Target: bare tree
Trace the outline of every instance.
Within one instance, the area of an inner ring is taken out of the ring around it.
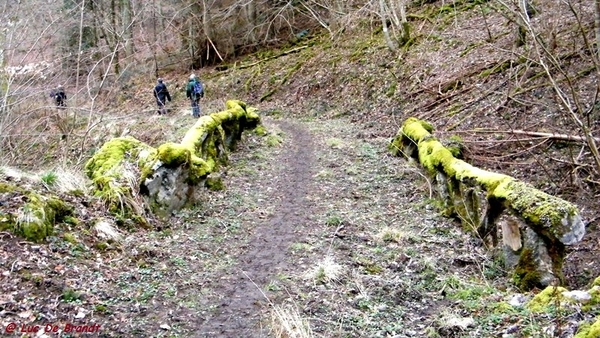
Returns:
[[[122,16],[122,22],[123,28],[122,28],[125,47],[126,56],[134,56],[134,45],[133,32],[134,22],[132,12],[132,5],[131,0],[121,0]]]
[[[595,0],[594,5],[595,3],[595,27],[596,47],[596,52],[599,58],[600,58],[600,0]]]
[[[595,139],[590,128],[585,122],[584,114],[589,110],[584,107],[579,93],[574,83],[574,76],[567,71],[562,65],[559,57],[553,53],[548,47],[548,43],[543,39],[543,35],[536,27],[530,17],[536,12],[528,4],[527,0],[520,0],[518,4],[512,4],[499,0],[503,7],[519,18],[522,23],[524,29],[530,39],[530,44],[535,57],[535,62],[541,66],[557,98],[557,103],[564,108],[568,117],[571,121],[579,130],[585,139],[596,166],[596,172],[600,174],[600,153]],[[570,9],[577,18],[581,34],[580,38],[587,44],[586,30],[582,28],[582,24],[577,13],[571,3],[566,2]],[[599,70],[595,58],[592,58],[597,73]],[[563,78],[559,80],[557,74]]]
[[[397,51],[399,47],[407,44],[410,40],[410,25],[408,22],[406,12],[406,5],[404,0],[400,0],[398,1],[392,0],[388,3],[384,0],[379,0],[379,12],[382,23],[383,35],[387,45],[391,51]]]
[[[379,0],[380,11],[380,15],[382,23],[383,28],[383,35],[387,45],[390,50],[394,52],[398,51],[398,44],[396,40],[391,37],[388,26],[389,9],[386,4],[384,0]]]

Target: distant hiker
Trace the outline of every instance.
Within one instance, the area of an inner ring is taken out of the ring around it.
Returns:
[[[66,108],[66,102],[67,98],[66,94],[62,85],[59,85],[58,87],[50,92],[50,97],[53,97],[54,100],[56,105],[59,109],[63,109]]]
[[[199,104],[200,98],[204,97],[204,89],[201,81],[197,79],[195,74],[191,74],[186,88],[186,96],[190,99],[192,108],[192,115],[197,118],[200,116],[200,108]]]
[[[165,106],[167,101],[171,102],[171,97],[166,86],[163,82],[163,78],[158,78],[157,80],[158,84],[154,87],[153,94],[156,100],[158,107],[158,115],[167,115],[167,110]]]

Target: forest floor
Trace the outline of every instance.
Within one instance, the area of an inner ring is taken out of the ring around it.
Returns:
[[[538,315],[521,306],[505,306],[517,296],[530,299],[535,292],[523,293],[513,287],[500,260],[454,222],[439,215],[430,184],[415,165],[391,156],[387,148],[389,138],[362,136],[361,130],[346,117],[323,120],[313,118],[291,119],[264,115],[263,122],[271,134],[264,138],[248,133],[232,155],[231,164],[223,173],[226,190],[205,194],[198,208],[183,210],[153,231],[122,233],[124,240],[101,250],[94,244],[95,236],[55,237],[49,245],[33,245],[3,233],[0,255],[2,266],[2,331],[12,323],[18,324],[16,336],[54,336],[43,331],[48,323],[62,329],[99,325],[93,336],[106,337],[500,337],[571,337],[580,322],[593,317],[568,306]],[[75,337],[89,334],[63,332],[62,337]],[[39,334],[26,333],[39,325]],[[585,244],[578,248],[587,253]]]

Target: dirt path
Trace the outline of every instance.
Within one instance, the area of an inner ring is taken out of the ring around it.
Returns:
[[[267,182],[272,193],[266,202],[274,205],[273,215],[254,228],[245,253],[239,258],[239,262],[226,277],[221,278],[223,289],[214,291],[224,296],[216,310],[215,316],[206,320],[201,327],[200,332],[211,337],[257,337],[265,334],[258,324],[262,310],[261,307],[267,300],[260,286],[269,284],[269,280],[287,268],[286,255],[289,247],[297,237],[300,230],[310,222],[308,215],[312,215],[311,204],[306,198],[313,185],[314,147],[309,133],[296,123],[288,122],[277,123],[287,136],[286,151],[271,159],[275,163],[279,164],[278,172],[272,174],[262,173],[262,175],[274,177]]]

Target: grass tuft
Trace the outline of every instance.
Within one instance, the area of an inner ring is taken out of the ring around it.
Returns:
[[[48,171],[41,176],[41,180],[46,187],[48,188],[53,187],[56,183],[58,179],[58,178],[57,174],[53,171]]]
[[[317,284],[321,284],[338,281],[342,275],[343,271],[343,267],[339,264],[335,262],[333,256],[328,256],[323,260],[309,273],[309,277]]]
[[[271,318],[271,327],[274,338],[309,338],[314,336],[311,329],[308,321],[301,316],[298,310],[295,306],[291,306],[275,305],[273,308]]]
[[[402,230],[390,227],[385,227],[378,233],[376,237],[380,240],[384,242],[390,242],[401,243],[404,238],[408,235],[404,232]]]

